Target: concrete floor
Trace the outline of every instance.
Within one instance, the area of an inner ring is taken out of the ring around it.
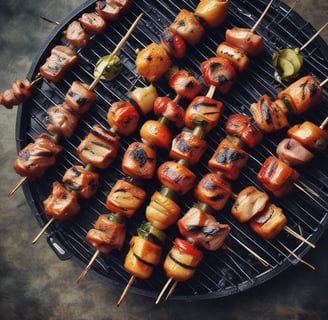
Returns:
[[[79,286],[74,281],[82,269],[71,261],[61,261],[48,246],[44,237],[33,247],[31,241],[40,228],[25,200],[22,190],[9,199],[6,193],[17,180],[17,176],[11,167],[16,156],[15,137],[15,123],[16,109],[8,110],[0,108],[0,145],[1,177],[0,190],[0,319],[10,320],[19,319],[80,319],[122,319],[159,319],[228,319],[289,319],[293,320],[310,319],[326,319],[328,307],[328,233],[321,238],[316,249],[309,252],[304,258],[317,267],[315,272],[303,265],[299,265],[286,271],[275,279],[259,287],[233,297],[190,303],[179,301],[170,301],[156,306],[153,300],[132,294],[128,295],[119,309],[114,305],[121,292],[121,288],[116,288],[103,283],[93,276],[89,276]],[[60,21],[74,8],[84,2],[80,0],[51,0],[45,1],[21,0],[0,1],[0,92],[9,87],[15,78],[24,79],[36,52],[54,28],[38,18],[41,14]],[[317,29],[328,20],[328,6],[326,0],[309,1],[303,0],[296,6],[296,10]],[[328,42],[328,27],[321,35]],[[285,3],[291,4],[292,0]]]

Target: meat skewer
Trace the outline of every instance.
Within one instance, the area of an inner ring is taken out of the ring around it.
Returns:
[[[78,56],[76,52],[78,49],[86,46],[90,37],[95,34],[102,32],[105,28],[108,20],[115,20],[130,7],[131,1],[129,0],[126,1],[114,0],[104,5],[99,0],[96,4],[96,12],[85,13],[77,20],[75,20],[69,24],[67,29],[63,33],[69,44],[68,46],[62,45],[57,45],[51,50],[51,54],[40,68],[39,72],[31,83],[27,79],[23,80],[15,80],[12,88],[6,90],[0,94],[0,103],[10,110],[13,106],[24,102],[31,94],[31,90],[35,82],[43,77],[48,80],[56,83],[60,80],[67,69],[77,62]],[[60,24],[57,22],[42,16],[41,18],[51,23]],[[110,8],[111,15],[107,14]]]
[[[199,82],[190,74],[184,70],[179,70],[172,75],[169,80],[169,86],[176,91],[176,97],[173,101],[167,97],[157,97],[154,102],[154,113],[159,116],[158,121],[150,120],[146,121],[140,130],[140,134],[142,142],[133,142],[129,146],[124,154],[121,167],[125,177],[116,181],[108,195],[106,201],[106,206],[108,210],[126,218],[131,218],[140,207],[146,198],[146,194],[140,185],[142,180],[148,180],[152,178],[156,167],[156,154],[155,149],[160,148],[168,149],[171,142],[171,134],[167,128],[168,122],[172,122],[178,127],[183,126],[183,117],[184,111],[177,103],[181,97],[191,99],[200,92],[202,88]],[[138,236],[133,237],[130,242],[133,247],[137,250],[146,245],[149,250],[153,250],[158,251],[157,242],[152,245],[153,237],[163,239],[166,235],[155,226],[149,224],[145,224],[138,229]],[[77,280],[78,283],[82,281],[101,250],[97,249],[90,261]],[[88,236],[88,232],[87,239],[92,242],[93,237]],[[100,241],[97,241],[95,247],[99,246]],[[129,259],[133,259],[134,255]]]
[[[41,230],[32,242],[34,244],[39,239],[55,218],[64,219],[70,218],[71,215],[75,215],[80,209],[78,204],[76,196],[70,193],[63,187],[61,187],[59,183],[54,183],[54,187],[53,192],[45,202],[45,206],[49,206],[49,214],[53,215],[48,223]],[[107,133],[97,125],[91,135],[96,133],[93,139],[101,139],[101,146],[104,143],[108,144],[108,150],[105,154],[102,150],[100,156],[102,160],[98,164],[98,160],[94,158],[95,152],[91,155],[85,154],[83,146],[78,148],[78,153],[80,149],[80,158],[83,160],[87,159],[87,163],[90,163],[90,159],[93,166],[104,168],[111,163],[116,154],[115,150],[118,148],[118,140],[115,138],[113,133]],[[127,33],[122,39],[114,51],[114,55],[119,50],[132,32],[141,18],[143,14],[140,14],[130,28]],[[75,205],[67,203],[68,207],[68,210],[72,209],[71,213],[64,211],[67,210],[63,208],[59,216],[56,215],[60,212],[55,209],[58,202],[58,210],[60,206],[60,198],[65,195],[63,199],[73,199]],[[124,124],[131,123],[131,116],[127,114],[123,116],[126,118],[128,116],[129,120],[127,123],[126,120]],[[99,79],[96,79],[90,86],[94,86],[98,83]],[[83,144],[88,144],[87,136]],[[113,123],[118,120],[120,120],[120,117],[116,117]],[[124,107],[130,109],[129,103]],[[92,151],[92,146],[87,148]],[[121,108],[124,109],[121,102],[120,104]],[[117,131],[117,127],[111,129]],[[86,167],[87,172],[90,166]],[[134,108],[131,104],[131,108],[134,109]],[[135,125],[131,127],[134,129]],[[132,133],[129,130],[128,133]],[[94,160],[91,160],[93,156]],[[62,217],[62,213],[65,215]],[[103,160],[108,159],[104,162]],[[93,144],[95,148],[94,142]],[[97,146],[98,150],[99,146]]]
[[[279,92],[277,96],[278,99],[272,102],[270,98],[266,95],[264,95],[259,99],[257,103],[253,103],[250,108],[251,113],[259,130],[264,133],[280,130],[282,128],[289,126],[287,115],[290,114],[301,114],[319,103],[322,98],[322,87],[327,83],[327,79],[320,83],[313,77],[307,74],[290,85],[285,89]],[[299,183],[295,183],[298,179],[298,173],[294,170],[289,172],[293,176],[292,180],[295,186],[304,192],[309,192],[313,195],[318,196],[313,190],[306,186],[302,187]],[[258,137],[256,144],[260,142],[261,137]],[[281,165],[287,170],[288,168],[286,164]],[[234,128],[230,128],[233,135]],[[247,144],[248,141],[242,140]]]
[[[218,191],[221,181],[212,186],[209,186],[209,177],[214,178],[213,174],[207,174],[198,184],[194,191],[195,196],[199,202],[190,209],[178,222],[179,230],[181,234],[195,249],[200,246],[208,250],[216,250],[223,246],[223,241],[230,231],[230,227],[223,225],[213,223],[209,214],[205,212],[221,209],[232,192],[223,191],[226,187],[221,186],[221,191]],[[237,195],[232,195],[236,200],[230,212],[235,216],[239,222],[249,221],[251,228],[265,239],[270,239],[274,237],[283,229],[287,231],[291,230],[286,224],[286,218],[278,207],[269,203],[269,196],[262,192],[251,186],[244,189]],[[186,243],[181,244],[179,239],[177,244],[175,243],[165,260],[164,266],[168,279],[161,291],[155,303],[158,303],[172,281],[175,280],[166,298],[171,295],[178,282],[188,280],[193,276],[196,267],[202,258],[202,254],[198,251],[193,251],[191,247]],[[189,256],[193,252],[194,259],[188,258],[182,258],[187,252],[187,246],[189,249]],[[313,247],[316,247],[311,243],[297,234],[297,238]],[[271,218],[273,220],[269,227],[256,226],[256,224],[266,225]],[[212,239],[216,232],[220,232],[221,236],[217,240]],[[176,258],[174,252],[177,250],[181,253]],[[309,267],[314,268],[311,264],[306,263]],[[295,235],[293,229],[291,234]],[[215,233],[214,227],[217,228]]]
[[[157,298],[154,304],[158,304],[164,293],[174,279],[174,282],[166,298],[172,294],[178,282],[186,281],[194,275],[196,268],[203,258],[203,252],[198,248],[203,248],[210,251],[216,251],[224,246],[224,241],[230,233],[231,227],[227,224],[222,224],[217,221],[211,213],[218,210],[222,207],[222,199],[227,199],[231,191],[229,183],[219,179],[221,181],[208,180],[204,184],[202,179],[197,185],[194,191],[194,195],[198,201],[184,215],[177,223],[179,231],[185,240],[178,238],[174,240],[173,248],[169,252],[164,261],[163,267],[168,279]],[[222,189],[221,193],[218,189]]]
[[[235,71],[230,62],[224,58],[219,57],[220,61],[219,62],[215,61],[215,63],[206,61],[202,66],[203,70],[203,75],[205,82],[209,87],[209,91],[208,92],[207,97],[212,97],[212,96],[217,88],[221,92],[226,93],[229,91],[234,78],[235,78]],[[135,276],[133,274],[127,286],[123,292],[117,304],[119,305],[124,298],[128,289],[132,284]],[[212,65],[216,64],[220,65],[219,69],[214,72],[211,68]],[[226,79],[228,82],[225,81],[223,85],[218,80],[223,74],[222,78]],[[166,186],[167,181],[162,180],[161,182]],[[235,63],[238,67],[239,65],[236,58]],[[267,6],[267,10],[272,2]],[[222,70],[221,65],[225,65]],[[173,156],[172,150],[170,156]],[[179,152],[178,154],[180,157],[181,155]],[[218,76],[218,72],[220,75],[220,77]],[[191,121],[188,123],[192,123],[192,119]],[[201,129],[202,132],[205,129]],[[187,159],[187,164],[189,162]],[[195,163],[190,163],[192,165]],[[174,141],[173,144],[174,147]]]
[[[116,56],[117,53],[122,47],[135,28],[142,17],[144,13],[141,13],[134,22],[129,29],[125,35],[118,44],[113,51],[109,58],[108,63],[110,63],[112,59]],[[93,93],[92,92],[95,87],[101,79],[102,73],[100,73],[94,80],[87,89],[85,85],[78,82],[73,82],[72,86],[73,85],[77,83],[79,92],[80,92],[81,89],[86,92],[89,96],[94,95],[91,99],[95,99],[95,96]],[[17,189],[21,186],[28,177],[28,174],[27,174],[9,191],[8,196],[12,196]],[[56,143],[59,139],[59,137],[56,133],[54,136],[54,140]],[[65,99],[70,99],[69,91]],[[26,150],[21,151],[24,153],[25,151]],[[104,67],[103,72],[106,68]],[[92,103],[89,101],[90,104],[87,105],[89,105]],[[80,109],[79,112],[81,112]]]
[[[328,133],[324,130],[324,126],[328,123],[327,116],[320,126],[318,126],[309,121],[306,121],[301,124],[295,125],[289,129],[287,133],[290,138],[282,140],[277,147],[278,158],[271,156],[266,159],[262,167],[258,173],[257,178],[264,187],[272,192],[277,197],[286,195],[291,189],[293,185],[299,188],[298,184],[296,182],[299,178],[300,174],[296,170],[292,170],[292,166],[303,165],[311,160],[314,156],[312,152],[317,152],[317,153],[325,151],[328,145]],[[284,181],[280,180],[283,176]]]
[[[284,230],[296,238],[315,249],[315,245],[303,237],[287,226],[287,217],[283,214],[282,209],[273,204],[269,203],[269,196],[265,193],[252,186],[250,186],[245,188],[236,195],[232,195],[235,199],[231,211],[233,215],[240,223],[249,222],[252,229],[266,239],[273,239],[280,231]],[[266,223],[268,223],[267,227],[268,229],[263,228],[263,230],[260,228]],[[272,217],[272,226],[269,221]]]
[[[201,0],[193,12],[182,8],[173,22],[167,27],[163,31],[160,37],[160,43],[152,43],[138,52],[135,63],[139,74],[147,81],[152,83],[160,79],[168,71],[172,64],[172,58],[182,59],[186,53],[186,49],[188,45],[196,45],[204,35],[206,28],[212,28],[216,27],[222,23],[227,15],[229,0]]]
[[[155,192],[152,197],[150,203],[146,209],[146,217],[150,224],[155,228],[163,231],[176,222],[180,213],[180,208],[176,201],[176,195],[184,195],[192,188],[196,177],[188,167],[196,164],[199,160],[205,150],[206,144],[203,139],[204,135],[216,125],[221,115],[223,104],[213,99],[209,96],[215,92],[211,89],[205,97],[195,97],[189,105],[184,118],[186,127],[193,130],[191,133],[187,132],[178,134],[172,142],[170,153],[171,157],[178,162],[168,161],[164,163],[158,168],[157,175],[162,185],[161,192]],[[117,303],[118,307],[121,304],[134,280],[136,277],[143,278],[149,278],[153,268],[156,264],[152,263],[152,268],[148,268],[147,273],[137,272],[135,265],[132,269],[132,257],[133,247],[132,245],[126,258],[124,266],[131,273],[131,277],[127,285],[123,291]],[[156,256],[160,257],[161,253],[161,246],[156,247]],[[208,108],[212,111],[208,113]],[[159,257],[157,263],[159,262]]]
[[[207,59],[201,63],[201,68],[206,85],[214,90],[218,90],[221,94],[227,94],[231,89],[236,79],[238,73],[247,70],[249,63],[249,57],[255,56],[261,53],[264,49],[263,38],[255,33],[255,31],[269,9],[273,1],[271,0],[257,21],[252,28],[239,28],[235,27],[231,29],[226,30],[226,40],[217,46],[216,52],[217,56]]]

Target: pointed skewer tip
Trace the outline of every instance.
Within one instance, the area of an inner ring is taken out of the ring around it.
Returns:
[[[97,250],[96,251],[85,268],[80,275],[76,280],[76,281],[78,284],[83,280],[90,269],[92,265],[98,256],[100,252],[101,251]]]
[[[32,244],[35,244],[44,233],[46,230],[55,219],[56,218],[52,217],[41,230],[34,239],[33,238]]]
[[[124,299],[128,291],[132,285],[135,279],[135,277],[136,276],[132,275],[124,290],[121,295],[116,305],[117,305],[118,308]]]
[[[302,236],[286,225],[284,228],[285,231],[296,238],[302,242],[303,242],[312,247],[312,248],[316,248],[316,246],[311,242],[306,239]]]
[[[157,298],[155,302],[155,304],[158,304],[164,294],[166,290],[170,284],[174,279],[172,277],[170,278],[169,278],[163,287]]]
[[[264,17],[271,6],[273,2],[273,0],[271,0],[268,4],[267,6],[257,21],[251,29],[250,32],[253,33],[254,33],[256,29]]]
[[[23,184],[27,179],[27,177],[24,177],[20,179],[11,189],[8,193],[8,195],[7,193],[8,197],[11,197]]]

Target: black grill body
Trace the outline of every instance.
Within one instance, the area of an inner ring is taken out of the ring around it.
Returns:
[[[46,131],[43,119],[51,106],[62,102],[71,83],[76,79],[91,85],[93,78],[93,69],[98,59],[112,51],[140,12],[145,12],[142,20],[119,53],[124,66],[122,73],[115,81],[99,83],[95,89],[98,99],[89,112],[82,117],[72,138],[60,140],[63,150],[56,163],[41,180],[24,182],[25,197],[42,227],[49,219],[44,212],[42,202],[51,192],[53,181],[60,181],[66,170],[75,164],[81,163],[74,150],[96,122],[108,129],[106,115],[110,104],[118,100],[129,100],[129,91],[138,86],[147,85],[136,71],[134,61],[136,56],[135,50],[154,42],[158,42],[161,31],[172,22],[182,7],[193,11],[197,4],[197,0],[153,1],[138,0],[133,2],[132,9],[116,22],[109,23],[104,33],[94,36],[86,48],[79,50],[79,62],[65,74],[64,79],[55,85],[45,80],[38,81],[34,86],[33,96],[18,108],[16,139],[18,151],[34,139],[38,134]],[[215,252],[207,252],[193,279],[178,285],[171,298],[189,300],[206,299],[228,296],[258,285],[274,277],[287,268],[298,263],[297,259],[284,248],[284,245],[302,258],[311,248],[283,231],[273,240],[267,241],[254,234],[247,225],[238,223],[230,214],[231,200],[223,211],[215,213],[218,221],[231,224],[232,231],[226,242],[230,250],[219,250]],[[275,1],[256,31],[265,38],[265,51],[252,60],[248,71],[240,75],[229,95],[214,94],[216,98],[224,103],[224,112],[219,125],[207,135],[208,149],[201,161],[194,169],[198,179],[208,172],[207,163],[215,148],[225,135],[224,124],[231,113],[243,113],[250,115],[249,106],[265,93],[273,99],[284,86],[274,81],[271,58],[274,48],[301,47],[315,32],[313,27],[280,1]],[[138,130],[133,136],[122,138],[122,146],[118,157],[108,169],[101,171],[101,185],[96,195],[90,200],[80,200],[82,211],[73,219],[65,222],[56,221],[47,229],[47,241],[61,259],[72,259],[84,266],[94,254],[94,248],[86,241],[85,236],[100,214],[107,212],[105,205],[106,196],[117,179],[123,177],[120,166],[123,153],[129,144],[140,139]],[[308,166],[299,169],[301,176],[300,181],[319,193],[320,199],[297,189],[287,197],[280,199],[271,198],[272,202],[283,208],[288,218],[288,226],[316,244],[327,227],[328,211],[328,177],[327,152],[316,157]],[[184,59],[175,63],[191,72],[201,81],[200,63],[215,54],[216,47],[224,38],[225,30],[234,26],[252,27],[268,3],[261,0],[253,1],[237,0],[230,2],[228,18],[220,27],[210,30],[196,47],[188,48],[188,54]],[[145,207],[154,191],[160,189],[160,184],[155,178],[144,186],[148,196],[144,205],[128,223],[128,231],[124,247],[121,251],[114,251],[107,255],[100,255],[92,266],[93,273],[113,285],[125,286],[130,276],[122,266],[129,247],[129,240],[145,218]],[[232,184],[235,194],[245,186],[254,185],[261,189],[255,177],[265,159],[275,152],[276,146],[286,134],[285,130],[276,133],[267,135],[259,146],[249,152],[249,161],[238,180]],[[77,18],[84,12],[94,12],[94,1],[87,1],[68,16],[53,32],[36,56],[28,75],[28,79],[33,79],[55,44],[67,44],[62,34],[69,22]],[[305,60],[301,75],[312,74],[321,82],[328,76],[328,46],[318,37],[302,52]],[[167,279],[162,267],[158,266],[150,279],[135,281],[130,291],[155,298]],[[319,125],[328,114],[328,90],[324,87],[324,102],[303,115],[289,118],[291,124],[300,123],[306,119]],[[163,259],[171,247],[174,239],[178,234],[177,227],[171,227],[167,232],[167,238],[163,250]],[[166,78],[155,84],[160,95],[174,95],[167,85]],[[240,245],[239,240],[270,263],[270,267],[265,267],[252,255]],[[181,199],[180,205],[184,214],[195,200],[191,193]],[[168,159],[167,152],[158,151],[158,165]],[[187,106],[189,101],[181,101],[181,105]],[[155,115],[151,114],[146,117],[156,119]],[[204,85],[203,95],[208,91]]]

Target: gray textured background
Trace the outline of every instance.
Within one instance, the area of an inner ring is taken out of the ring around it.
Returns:
[[[316,249],[309,252],[305,259],[315,265],[317,270],[313,271],[300,264],[260,287],[227,299],[203,301],[192,303],[171,301],[155,306],[153,300],[132,294],[128,295],[119,309],[115,304],[122,290],[105,284],[90,275],[79,286],[74,282],[81,269],[71,261],[60,261],[47,244],[44,237],[34,247],[30,243],[40,228],[26,203],[22,190],[18,191],[11,200],[7,198],[6,193],[17,180],[17,176],[11,167],[16,156],[15,142],[15,125],[16,109],[6,111],[0,107],[0,182],[0,319],[114,319],[191,319],[244,319],[326,319],[328,306],[327,298],[328,294],[328,234],[322,237]],[[39,19],[40,15],[48,16],[59,21],[69,14],[71,10],[84,2],[80,0],[50,0],[46,1],[18,0],[0,0],[0,92],[9,87],[15,78],[25,78],[35,54],[52,30],[52,26]],[[327,0],[313,1],[303,0],[296,6],[296,10],[317,29],[327,21],[328,15]],[[328,28],[321,35],[328,42]],[[285,1],[290,5],[293,1]]]

